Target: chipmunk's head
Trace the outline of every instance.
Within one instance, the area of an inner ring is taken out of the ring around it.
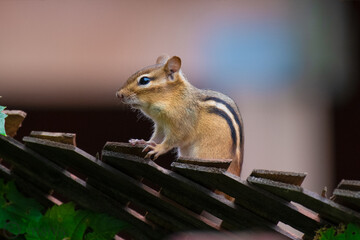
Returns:
[[[161,56],[157,58],[156,64],[142,69],[130,76],[124,85],[116,92],[116,96],[121,99],[123,103],[128,104],[134,108],[145,109],[156,103],[164,102],[169,98],[170,98],[184,85],[185,79],[182,75],[180,68],[181,66],[181,59],[176,56],[170,58],[167,56]]]

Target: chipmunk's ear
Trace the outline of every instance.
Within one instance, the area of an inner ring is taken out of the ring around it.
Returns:
[[[166,70],[167,74],[172,75],[174,73],[179,71],[181,67],[181,59],[179,57],[175,56],[173,56],[173,57],[169,59],[165,65],[165,72]]]
[[[164,54],[164,55],[159,56],[156,61],[156,64],[165,64],[170,57],[168,55]]]

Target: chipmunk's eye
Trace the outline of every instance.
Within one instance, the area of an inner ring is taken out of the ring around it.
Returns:
[[[139,81],[139,85],[144,85],[148,84],[151,80],[149,77],[142,77]]]

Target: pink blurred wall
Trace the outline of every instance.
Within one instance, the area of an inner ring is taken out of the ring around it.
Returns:
[[[267,1],[204,0],[190,1],[114,1],[75,0],[43,1],[1,0],[0,6],[0,85],[1,105],[25,106],[36,108],[76,108],[80,107],[93,108],[120,107],[114,93],[132,73],[140,68],[154,63],[158,55],[165,53],[181,56],[183,63],[183,70],[194,85],[225,92],[236,100],[242,112],[245,124],[245,163],[242,177],[246,178],[253,168],[274,169],[288,171],[304,171],[309,173],[305,186],[310,189],[320,192],[325,185],[332,187],[332,168],[331,131],[328,108],[329,95],[311,87],[313,83],[323,83],[317,77],[313,70],[317,63],[310,49],[326,44],[317,38],[313,42],[310,38],[318,35],[301,36],[297,41],[301,42],[308,38],[313,45],[300,44],[296,52],[300,52],[299,56],[293,56],[294,60],[300,59],[302,73],[291,73],[285,77],[286,85],[273,89],[251,87],[252,79],[239,83],[237,78],[226,81],[222,79],[211,79],[214,71],[220,77],[223,73],[208,56],[216,57],[207,51],[213,38],[229,25],[241,26],[253,21],[264,23],[275,19],[281,22],[288,22],[295,32],[300,32],[295,27],[309,27],[316,20],[318,5],[314,7],[308,3],[295,4],[285,0]],[[306,51],[310,53],[306,58],[306,63],[301,53]],[[306,7],[311,10],[308,16],[302,14],[307,12]],[[335,49],[337,56],[341,56],[342,52]],[[320,60],[327,66],[327,60]],[[306,25],[298,25],[302,21]]]

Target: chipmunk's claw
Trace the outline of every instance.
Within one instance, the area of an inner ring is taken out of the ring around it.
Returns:
[[[147,144],[142,151],[143,152],[148,152],[154,148],[154,146],[155,148],[157,144],[156,143],[152,141],[150,143],[149,141],[145,144]]]
[[[153,143],[150,144],[152,145],[148,145],[144,148],[143,152],[147,152],[145,158],[150,159],[156,160],[158,157],[164,153],[166,152],[163,150],[163,146],[161,144],[157,144],[153,142]]]
[[[159,154],[154,151],[151,151],[147,153],[145,157],[146,159],[150,159],[155,160],[159,157]]]

